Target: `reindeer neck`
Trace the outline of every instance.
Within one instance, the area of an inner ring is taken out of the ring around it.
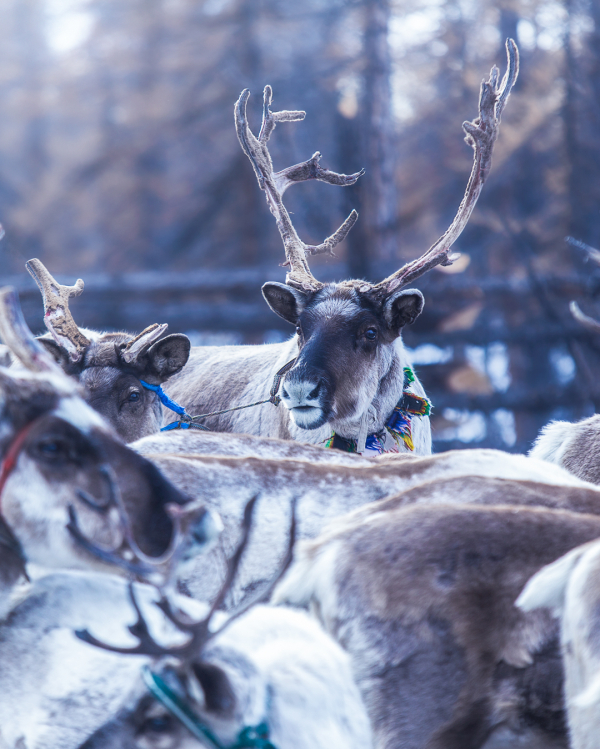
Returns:
[[[394,437],[388,428],[395,410],[403,404],[407,394],[417,395],[416,401],[425,401],[425,391],[415,375],[400,336],[390,348],[380,350],[379,377],[373,388],[374,394],[368,405],[357,418],[350,421],[331,422],[334,435],[338,435],[343,439],[337,441],[332,437],[325,445],[329,447],[338,447],[352,452],[362,426],[362,421],[366,416],[366,430],[368,436],[379,435],[378,443],[383,447],[383,452],[409,451],[418,454],[429,454],[431,450],[431,439],[427,435],[428,407],[423,416],[414,413],[415,409],[410,407],[405,415],[409,423]]]

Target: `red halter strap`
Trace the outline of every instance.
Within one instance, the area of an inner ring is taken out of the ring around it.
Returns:
[[[15,467],[20,453],[26,438],[34,425],[37,423],[38,419],[34,420],[26,424],[17,434],[14,440],[10,445],[3,461],[0,471],[0,515],[1,513],[1,503],[3,491],[7,480]]]

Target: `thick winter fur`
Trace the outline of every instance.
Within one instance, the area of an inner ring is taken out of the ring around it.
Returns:
[[[560,466],[582,479],[596,484],[600,483],[600,461],[596,458],[600,453],[600,414],[576,423],[562,422],[552,422],[545,426],[538,437],[530,453],[532,457],[543,459]]]
[[[81,746],[108,749],[196,749],[198,742],[148,694],[139,670],[151,661],[148,657],[120,655],[101,650],[76,639],[72,630],[85,628],[107,643],[129,647],[135,642],[126,629],[135,619],[124,580],[106,575],[61,572],[36,581],[24,599],[0,625],[0,691],[0,745],[5,749],[74,749]],[[302,612],[259,606],[248,612],[216,638],[189,671],[170,659],[153,667],[191,692],[190,703],[226,746],[233,742],[242,727],[268,721],[272,740],[279,749],[371,749],[369,720],[352,677],[348,658],[319,625]],[[154,636],[164,645],[179,644],[186,638],[172,627],[152,602],[158,598],[155,590],[136,584],[136,595]],[[181,597],[174,602],[196,620],[205,615],[207,606]]]
[[[127,657],[100,650],[77,639],[73,630],[87,628],[100,638],[116,645],[129,646],[136,644],[126,627],[135,620],[124,580],[104,574],[62,571],[35,581],[24,598],[0,625],[0,746],[4,749],[76,749],[110,717],[116,715],[129,694],[140,685],[140,667],[150,659],[143,656]],[[158,597],[152,588],[136,585],[137,594],[154,634],[168,644],[182,641],[182,635],[170,625],[151,602]],[[202,608],[190,601],[187,611],[202,613]]]
[[[600,517],[557,510],[508,506],[487,507],[435,505],[406,507],[377,513],[297,546],[296,561],[276,592],[275,600],[312,607],[322,623],[351,656],[354,674],[368,709],[378,749],[471,749],[516,746],[559,748],[567,746],[561,690],[562,668],[556,626],[547,612],[523,613],[513,604],[529,577],[544,565],[600,534]]]
[[[234,457],[251,457],[258,458],[303,460],[313,464],[322,463],[351,466],[370,465],[380,457],[369,457],[334,449],[327,449],[321,446],[305,444],[293,441],[242,434],[226,434],[218,432],[205,432],[186,430],[176,430],[154,434],[129,444],[131,448],[143,455],[169,454],[174,455],[214,455]],[[413,456],[407,453],[392,456],[397,460],[411,460]]]
[[[596,749],[600,732],[600,542],[596,540],[575,549],[538,572],[529,582],[516,603],[525,611],[531,611],[541,607],[550,609],[560,621],[561,642],[565,674],[565,699],[570,736],[571,749]]]
[[[211,642],[199,660],[186,671],[180,666],[165,667],[162,675],[183,692],[200,720],[212,730],[223,746],[232,746],[242,728],[268,722],[271,742],[279,749],[369,749],[372,745],[370,725],[357,688],[353,681],[348,659],[341,649],[318,625],[302,612],[260,606],[252,609]],[[146,693],[140,685],[114,719],[94,734],[82,749],[160,749],[167,746],[171,749],[196,749],[200,744],[184,727]]]
[[[81,496],[81,491],[100,505],[108,503],[109,487],[104,471],[106,465],[111,468],[136,540],[145,553],[154,556],[162,554],[171,541],[172,524],[165,508],[169,503],[182,504],[190,500],[162,476],[154,465],[125,446],[99,414],[83,401],[75,384],[64,376],[28,374],[0,368],[0,456],[4,458],[15,440],[24,437],[14,468],[7,479],[2,492],[2,515],[21,545],[27,561],[44,566],[86,568],[101,564],[74,541],[67,529],[70,507],[75,508],[83,533],[94,542],[111,548],[119,545],[122,539],[120,524],[114,508],[104,513],[93,509]]]
[[[315,538],[330,522],[342,522],[341,516],[389,496],[389,503],[476,502],[491,504],[499,502],[556,506],[586,512],[600,511],[600,491],[594,486],[580,481],[566,472],[540,461],[490,450],[448,452],[433,456],[380,460],[354,466],[318,464],[295,460],[159,454],[146,456],[158,466],[163,474],[185,493],[196,497],[202,507],[219,512],[225,528],[216,547],[180,572],[191,593],[202,600],[212,597],[223,579],[227,560],[237,544],[245,505],[254,496],[259,495],[252,534],[229,605],[264,586],[275,573],[283,558],[292,501],[297,500],[298,533],[300,538]]]
[[[206,425],[215,430],[289,439],[318,444],[330,437],[332,430],[345,438],[356,438],[364,415],[368,433],[380,432],[402,394],[404,378],[403,368],[410,364],[400,336],[402,326],[413,321],[422,308],[422,295],[414,290],[399,292],[394,297],[397,307],[359,291],[360,282],[327,285],[317,292],[303,293],[280,284],[266,284],[263,290],[271,308],[297,327],[297,335],[285,343],[256,346],[194,348],[184,369],[169,380],[166,391],[192,414],[202,414],[268,399],[275,374],[286,363],[298,357],[296,363],[286,376],[281,388],[282,404],[277,408],[267,404],[208,419]],[[429,417],[417,417],[412,420],[415,454],[429,454],[431,450]],[[411,388],[416,395],[425,396],[418,379]],[[398,300],[402,294],[404,308]]]

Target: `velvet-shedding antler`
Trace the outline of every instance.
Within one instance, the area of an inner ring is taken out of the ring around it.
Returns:
[[[66,286],[58,283],[39,259],[33,258],[26,263],[26,267],[38,286],[42,294],[44,306],[44,323],[58,345],[66,350],[71,360],[75,363],[81,360],[90,342],[81,332],[75,322],[69,309],[69,300],[80,295],[85,287],[82,279],[77,279],[75,286]]]
[[[498,135],[501,118],[505,105],[517,78],[519,69],[519,53],[516,43],[511,39],[506,39],[507,62],[507,72],[499,86],[499,69],[493,65],[488,82],[482,80],[479,103],[479,116],[472,122],[464,122],[465,140],[474,150],[474,161],[466,191],[453,222],[443,235],[419,258],[410,262],[374,287],[375,290],[382,291],[386,294],[411,283],[437,265],[450,265],[459,257],[450,255],[451,248],[464,229],[473,211],[491,167],[493,148]]]
[[[261,189],[265,191],[268,205],[275,218],[285,249],[286,260],[291,268],[285,280],[288,285],[304,290],[317,290],[325,285],[313,276],[308,265],[307,256],[325,253],[333,255],[333,248],[344,239],[358,218],[358,214],[354,209],[338,230],[318,246],[307,245],[299,238],[281,198],[289,186],[302,181],[316,180],[339,186],[348,186],[355,183],[365,170],[349,175],[339,174],[322,168],[319,163],[321,155],[318,151],[308,160],[275,173],[267,143],[277,123],[303,120],[306,113],[302,111],[287,111],[271,112],[272,92],[271,86],[267,85],[264,89],[262,126],[257,139],[249,128],[247,116],[247,104],[250,94],[248,88],[242,92],[235,106],[235,120],[237,133],[242,149],[251,161]]]
[[[128,630],[138,639],[138,645],[126,648],[113,646],[102,642],[90,634],[88,630],[78,630],[75,634],[80,639],[102,649],[123,654],[142,654],[156,657],[163,656],[174,656],[185,661],[199,657],[205,645],[250,608],[259,602],[254,598],[236,610],[218,630],[211,630],[211,622],[216,611],[222,605],[237,574],[243,554],[248,544],[254,510],[258,495],[248,502],[245,508],[242,529],[242,537],[228,564],[225,580],[212,604],[206,617],[197,623],[175,611],[164,594],[156,604],[176,627],[190,636],[189,640],[182,645],[167,647],[156,642],[150,631],[136,598],[132,583],[129,587],[131,601],[136,613],[137,621]],[[291,511],[291,519],[287,549],[284,561],[276,575],[258,598],[262,600],[271,593],[291,562],[296,535],[296,514],[294,501]]]

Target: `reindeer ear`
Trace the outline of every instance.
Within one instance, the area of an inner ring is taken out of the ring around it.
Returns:
[[[191,344],[189,338],[182,334],[173,334],[161,339],[152,345],[145,354],[148,364],[148,368],[159,378],[161,382],[180,371],[188,361],[190,352]]]
[[[424,299],[423,295],[419,290],[413,289],[407,289],[394,292],[388,296],[383,305],[383,310],[385,318],[392,331],[399,335],[401,328],[408,324],[412,324],[421,313],[424,306]]]
[[[36,339],[48,352],[61,367],[64,371],[69,371],[70,367],[70,359],[67,351],[62,347],[53,339],[49,337],[40,337]]]
[[[225,671],[216,665],[200,661],[192,663],[192,670],[201,687],[204,694],[206,709],[211,712],[216,713],[223,717],[231,716],[235,710],[236,702],[234,691],[229,679]]]
[[[285,284],[274,282],[268,282],[263,285],[262,290],[263,295],[269,306],[274,312],[288,322],[295,325],[307,302],[307,295],[301,291],[291,288]]]

